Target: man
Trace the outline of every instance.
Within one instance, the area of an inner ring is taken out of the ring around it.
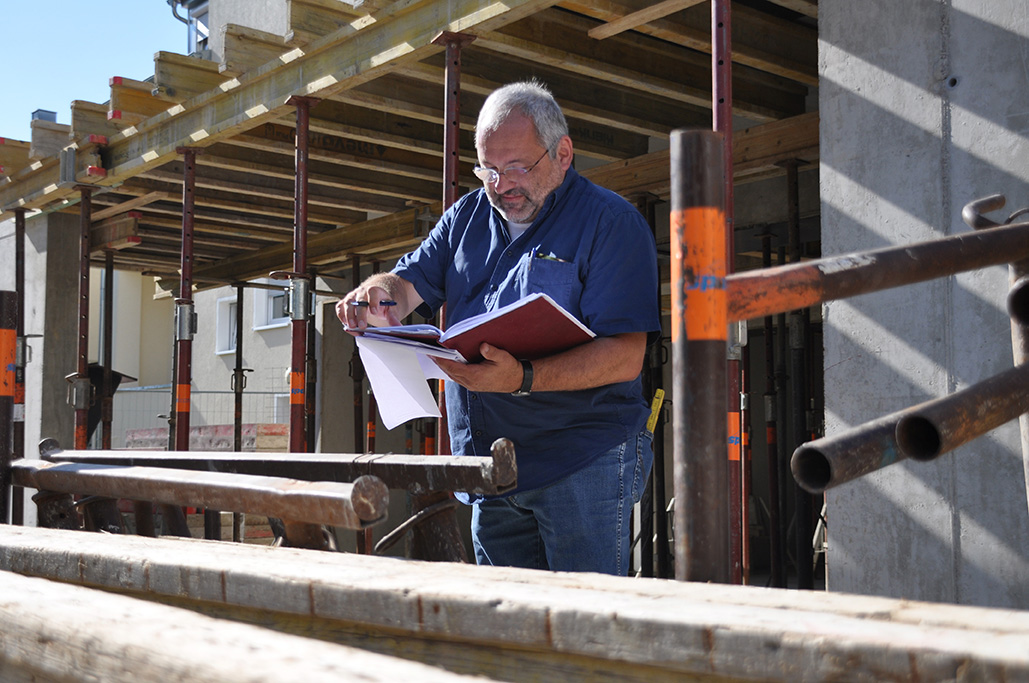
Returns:
[[[512,439],[518,463],[518,488],[502,497],[461,499],[473,504],[472,535],[477,563],[571,571],[595,571],[625,576],[629,561],[631,508],[639,499],[652,462],[651,434],[645,430],[648,408],[641,391],[640,375],[649,335],[660,332],[655,244],[641,213],[625,200],[579,176],[572,167],[573,147],[562,112],[547,89],[535,82],[510,84],[490,94],[479,114],[475,139],[479,165],[473,170],[485,186],[464,196],[446,212],[419,248],[401,259],[391,273],[375,274],[337,304],[337,315],[353,330],[370,323],[395,325],[416,308],[426,316],[446,303],[448,324],[502,306],[534,292],[545,292],[597,334],[596,339],[570,350],[530,362],[518,360],[500,348],[482,345],[483,362],[470,364],[434,359],[453,381],[445,383],[449,430],[453,454],[487,454],[496,437]],[[395,300],[396,306],[378,305],[384,300]]]

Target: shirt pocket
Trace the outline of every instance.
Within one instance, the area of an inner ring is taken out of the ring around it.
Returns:
[[[579,302],[582,286],[575,263],[544,258],[534,257],[529,259],[528,269],[526,274],[527,280],[523,296],[539,292],[546,293],[560,305],[574,315],[579,316]]]

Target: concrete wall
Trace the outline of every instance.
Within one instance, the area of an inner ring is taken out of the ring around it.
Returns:
[[[284,0],[256,2],[252,0],[209,0],[209,25],[211,29],[209,40],[209,48],[213,51],[216,60],[221,60],[224,43],[224,26],[231,23],[261,30],[277,35],[284,35],[288,29],[288,3]]]
[[[821,178],[823,253],[827,255],[931,239],[969,231],[960,218],[961,207],[970,200],[997,192],[1007,195],[1010,210],[1029,205],[1026,131],[1029,126],[1026,47],[1029,19],[1023,0],[960,0],[877,3],[825,0],[819,3],[820,48]],[[1029,521],[1017,423],[1011,423],[931,463],[901,463],[828,492],[829,589],[954,603],[1029,608]],[[829,434],[970,385],[1011,366],[1009,322],[1003,306],[1008,286],[1005,267],[999,267],[824,305],[826,428]]]

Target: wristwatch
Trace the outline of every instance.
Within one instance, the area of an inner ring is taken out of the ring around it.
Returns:
[[[533,379],[533,368],[531,362],[527,360],[522,360],[521,362],[523,369],[523,379],[520,389],[511,393],[511,395],[520,397],[530,395]]]

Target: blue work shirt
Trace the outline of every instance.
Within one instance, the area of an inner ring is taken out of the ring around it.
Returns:
[[[640,212],[617,194],[596,185],[569,168],[562,185],[549,195],[529,229],[511,241],[504,222],[482,189],[468,193],[447,210],[418,249],[402,258],[392,272],[412,283],[426,304],[418,311],[429,316],[445,302],[447,325],[505,305],[532,293],[545,292],[600,337],[632,332],[660,332],[656,252],[653,234]],[[509,494],[545,486],[589,464],[595,458],[642,430],[649,413],[639,379],[575,391],[534,392],[523,398],[504,393],[472,392],[454,382],[444,383],[452,454],[489,455],[492,441],[503,436],[514,442],[518,471],[518,487]]]

